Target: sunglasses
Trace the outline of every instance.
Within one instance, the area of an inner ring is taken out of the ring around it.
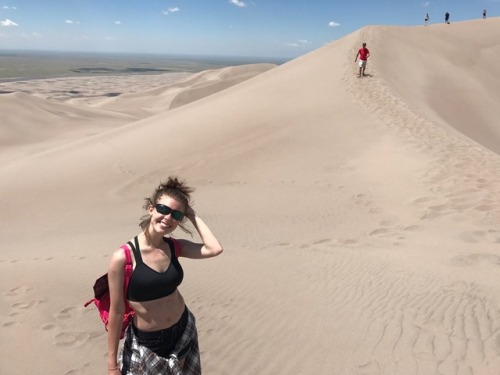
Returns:
[[[167,215],[171,214],[172,218],[177,221],[181,221],[184,217],[184,213],[182,211],[174,210],[169,207],[165,205],[159,203],[155,205],[155,208],[157,212],[163,215]]]

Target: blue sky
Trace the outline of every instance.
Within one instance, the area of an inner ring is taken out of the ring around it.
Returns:
[[[311,51],[367,25],[421,25],[425,12],[430,13],[431,23],[443,22],[444,13],[449,10],[452,22],[479,18],[483,9],[487,8],[489,17],[500,16],[500,0],[269,0],[0,0],[0,49],[23,49],[102,52],[118,52],[266,57],[296,57]]]

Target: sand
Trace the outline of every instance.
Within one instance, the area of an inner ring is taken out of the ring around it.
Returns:
[[[83,79],[41,80],[0,85],[1,95],[0,205],[2,249],[0,257],[1,374],[94,374],[106,372],[106,334],[94,308],[83,308],[95,279],[105,272],[111,252],[138,232],[142,200],[168,174],[183,177],[196,187],[195,208],[220,239],[226,251],[219,257],[204,261],[182,260],[186,278],[179,289],[197,318],[204,374],[333,374],[337,375],[436,374],[493,375],[500,373],[500,194],[500,171],[498,113],[500,74],[498,66],[500,19],[492,19],[422,27],[369,26],[281,66],[255,65],[228,68],[141,84],[142,77],[108,77],[90,85]],[[366,77],[358,78],[354,56],[364,40],[371,52]]]

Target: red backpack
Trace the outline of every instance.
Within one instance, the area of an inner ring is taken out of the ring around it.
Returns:
[[[86,307],[93,302],[96,305],[101,319],[103,321],[106,330],[108,329],[110,302],[108,279],[108,275],[107,273],[96,280],[93,288],[95,297],[88,301],[83,305]],[[125,309],[120,337],[121,340],[124,336],[124,333],[133,317],[134,312],[128,303],[126,296],[130,279],[132,272],[132,264],[130,250],[127,245],[121,246],[125,253],[126,259],[124,277],[124,291]],[[131,241],[127,244],[133,248]]]

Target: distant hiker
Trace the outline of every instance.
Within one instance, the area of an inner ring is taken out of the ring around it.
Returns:
[[[370,52],[369,51],[366,47],[366,43],[363,43],[361,48],[358,51],[355,59],[355,63],[357,61],[359,56],[359,72],[358,77],[365,76],[365,70],[367,62],[368,57],[370,56]]]
[[[446,24],[450,24],[449,20],[450,16],[449,12],[446,12],[445,15],[445,22]]]
[[[427,12],[424,18],[424,23],[426,27],[427,25],[429,20],[429,16]]]
[[[484,9],[482,15],[484,20],[485,19],[486,19],[487,12],[486,9]]]

